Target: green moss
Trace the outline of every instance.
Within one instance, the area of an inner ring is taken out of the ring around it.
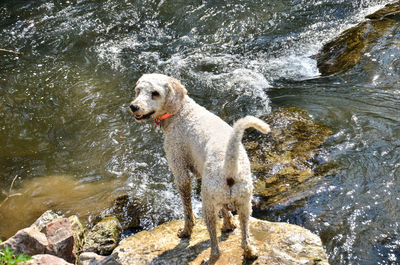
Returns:
[[[82,250],[84,252],[94,252],[101,255],[110,255],[113,249],[117,246],[120,239],[122,229],[121,225],[116,217],[106,217],[94,226],[86,235],[84,240],[84,244]]]
[[[324,176],[334,168],[334,165],[329,163],[321,164],[315,163],[315,156],[323,152],[321,146],[332,132],[326,125],[314,123],[309,114],[304,110],[292,107],[290,108],[281,108],[269,115],[262,117],[271,127],[271,134],[266,136],[254,132],[244,138],[244,144],[249,156],[252,166],[252,171],[258,177],[254,184],[256,195],[264,197],[266,204],[273,204],[286,196],[296,188],[316,177]]]

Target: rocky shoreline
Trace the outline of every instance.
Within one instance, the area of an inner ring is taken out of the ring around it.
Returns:
[[[69,265],[73,264],[84,265],[104,265],[119,264],[123,265],[142,264],[201,264],[209,257],[210,245],[207,229],[202,219],[197,219],[191,239],[181,239],[176,236],[177,231],[183,225],[182,220],[168,222],[157,227],[150,231],[143,231],[121,240],[121,225],[116,217],[106,217],[90,229],[83,227],[78,218],[74,216],[64,218],[49,210],[42,215],[29,227],[21,230],[0,245],[2,249],[6,244],[17,253],[24,253],[32,256],[32,260],[19,264],[30,265]],[[250,264],[328,264],[327,257],[320,238],[306,229],[296,225],[264,221],[252,218],[250,225],[254,243],[259,251],[259,257]],[[222,255],[216,264],[246,264],[240,246],[240,228],[230,233],[218,233]],[[218,225],[223,225],[220,219]]]
[[[141,220],[146,214],[146,207],[136,198],[126,194],[115,198],[112,204],[95,217],[90,218],[88,227],[84,227],[76,215],[65,218],[50,210],[46,211],[29,227],[21,230],[0,245],[0,249],[8,244],[17,253],[26,253],[34,258],[25,265],[48,264],[77,264],[81,265],[112,264],[200,264],[209,256],[209,239],[207,230],[202,219],[198,219],[194,234],[188,239],[180,240],[176,234],[183,221],[172,221],[160,224],[150,231],[143,231],[122,239],[124,231],[141,231]],[[255,183],[255,198],[252,210],[256,212],[268,211],[268,207],[285,203],[289,200],[301,200],[307,197],[306,191],[314,179],[318,179],[328,174],[332,166],[324,161],[316,161],[325,152],[320,147],[333,131],[321,124],[316,124],[305,110],[294,108],[283,108],[261,117],[270,124],[273,132],[266,137],[251,131],[244,137],[244,144],[248,152],[252,165],[252,170],[257,179]],[[329,264],[320,238],[306,229],[286,223],[275,223],[251,218],[251,230],[260,255],[252,264]],[[240,246],[240,229],[236,229],[233,233],[219,234],[220,245],[223,253],[217,264],[245,264]]]

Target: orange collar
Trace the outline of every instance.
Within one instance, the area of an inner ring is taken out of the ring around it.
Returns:
[[[166,119],[170,117],[171,116],[173,116],[169,113],[167,113],[157,118],[154,118],[154,121],[157,126],[159,126],[161,121]]]

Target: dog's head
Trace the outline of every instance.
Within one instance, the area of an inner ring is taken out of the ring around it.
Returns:
[[[167,113],[172,115],[176,114],[181,107],[184,97],[187,93],[187,91],[183,85],[176,79],[160,74],[145,74],[137,81],[135,89],[136,95],[135,99],[130,104],[130,112],[138,122],[144,122],[151,118],[157,118]]]

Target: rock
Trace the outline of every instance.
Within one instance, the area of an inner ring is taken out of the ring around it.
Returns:
[[[117,197],[114,201],[111,207],[107,209],[101,213],[102,218],[105,218],[107,216],[113,216],[117,217],[121,224],[123,230],[132,229],[142,229],[141,226],[140,221],[146,211],[145,206],[137,199],[126,194]]]
[[[48,256],[54,255],[64,259],[69,262],[75,263],[76,255],[79,251],[79,247],[82,243],[84,229],[82,225],[79,221],[78,217],[72,216],[69,218],[63,218],[50,210],[44,213],[29,227],[19,231],[16,234],[0,245],[1,246],[6,244],[18,254],[23,253],[30,255],[30,256],[38,254],[52,254],[50,255],[40,256],[40,259],[52,260]],[[44,264],[52,264],[50,262]]]
[[[120,239],[121,234],[122,230],[120,223],[116,217],[107,217],[98,223],[89,231],[85,237],[84,242],[82,249],[83,252],[94,252],[101,255],[109,255],[117,245]]]
[[[52,255],[46,254],[40,254],[38,255],[34,255],[31,260],[28,261],[23,263],[19,263],[19,264],[24,265],[73,265],[73,263],[69,263],[62,259],[58,257]]]
[[[379,10],[374,13],[367,16],[366,17],[366,18],[371,19],[382,19],[386,17],[393,18],[399,15],[400,13],[400,1],[397,2],[385,5],[385,7]]]
[[[78,256],[78,254],[83,245],[83,242],[86,231],[86,229],[81,223],[79,219],[76,215],[75,215],[68,217],[68,220],[71,225],[72,230],[74,239],[74,247],[73,252],[75,256]]]
[[[101,261],[105,259],[107,257],[99,255],[93,252],[84,252],[80,254],[79,257],[78,265],[93,265],[97,264]]]
[[[360,23],[356,26],[345,31],[337,38],[325,44],[319,53],[315,57],[317,60],[317,67],[322,75],[329,75],[340,72],[345,71],[359,63],[359,62],[378,42],[387,49],[391,45],[381,43],[387,43],[388,40],[381,40],[386,36],[397,35],[393,33],[397,30],[399,24],[400,10],[400,1],[386,5],[384,8],[366,17],[368,20]],[[392,37],[389,41],[397,39]],[[392,44],[396,47],[396,41]],[[388,61],[384,60],[384,61],[387,65]]]
[[[45,232],[46,225],[56,219],[62,218],[63,217],[59,215],[51,210],[48,210],[42,214],[31,226],[31,227],[36,229],[43,233]]]
[[[266,121],[271,126],[271,133],[268,135],[263,135],[255,131],[245,136],[243,142],[249,156],[253,174],[258,178],[254,183],[256,196],[262,197],[257,207],[271,206],[284,203],[286,204],[291,200],[297,200],[306,196],[309,191],[308,185],[312,185],[314,179],[326,175],[334,166],[318,158],[325,155],[321,146],[332,132],[327,126],[320,124],[314,123],[309,114],[304,110],[293,108],[282,108],[260,118]]]
[[[15,251],[15,254],[26,254],[30,256],[37,254],[41,254],[45,253],[49,245],[49,243],[45,235],[36,229],[31,227],[18,231],[14,236],[13,236],[1,244],[0,243],[0,248],[4,248],[5,245],[8,245],[11,249]]]
[[[48,253],[62,258],[71,263],[75,263],[76,257],[74,253],[74,237],[71,224],[67,218],[63,218],[61,219],[57,219],[46,225],[46,234],[49,245],[48,246]]]
[[[210,253],[210,245],[208,232],[202,219],[197,219],[192,235],[190,239],[181,239],[176,236],[178,229],[183,225],[183,221],[172,221],[159,226],[151,231],[143,231],[122,240],[119,245],[108,258],[109,261],[125,265],[138,264],[201,264],[203,260],[207,260]],[[252,235],[252,239],[259,252],[259,256],[252,264],[328,264],[327,257],[319,237],[307,230],[298,226],[285,223],[274,223],[251,218],[250,223],[250,228]],[[241,246],[241,238],[240,229],[236,229],[234,232],[221,234],[220,229],[222,225],[222,220],[218,220],[218,232],[219,244],[222,254],[216,264],[244,264]],[[234,220],[238,222],[237,215]]]

